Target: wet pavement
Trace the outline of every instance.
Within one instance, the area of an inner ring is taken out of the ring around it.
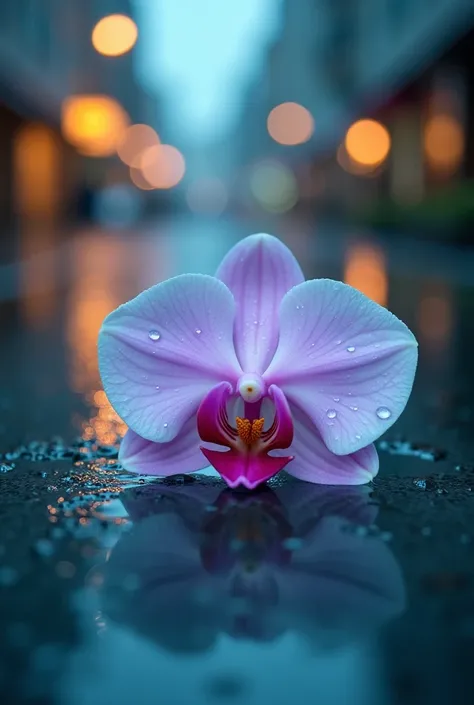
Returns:
[[[325,489],[280,477],[252,496],[232,493],[211,476],[180,477],[164,482],[129,475],[117,462],[118,441],[125,430],[101,390],[96,361],[96,337],[104,315],[148,286],[181,272],[213,273],[222,256],[238,238],[264,228],[235,221],[205,222],[176,219],[125,232],[88,228],[65,235],[50,228],[24,227],[19,232],[16,252],[0,266],[1,367],[0,372],[0,647],[1,703],[156,703],[259,703],[386,704],[471,703],[473,698],[474,618],[474,386],[474,252],[288,220],[264,227],[288,242],[308,276],[344,279],[393,311],[413,329],[420,343],[420,361],[414,391],[405,413],[380,442],[381,472],[370,487]]]

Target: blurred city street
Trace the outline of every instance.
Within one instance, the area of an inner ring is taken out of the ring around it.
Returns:
[[[354,705],[471,705],[473,700],[474,600],[474,0],[249,0],[15,0],[0,7],[0,703],[42,705],[136,705],[288,704]],[[212,274],[230,248],[252,232],[274,234],[290,247],[307,277],[343,280],[406,322],[419,342],[419,362],[413,392],[402,416],[377,443],[381,471],[369,485],[353,487],[314,486],[281,473],[254,494],[230,491],[213,471],[158,479],[130,474],[117,458],[126,427],[101,387],[96,343],[104,317],[148,287],[182,273]]]

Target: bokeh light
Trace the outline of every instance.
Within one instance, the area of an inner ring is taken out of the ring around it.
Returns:
[[[101,19],[95,26],[92,33],[92,43],[97,52],[105,56],[114,57],[122,55],[131,50],[137,41],[138,33],[137,25],[130,17],[120,14],[112,14]]]
[[[280,144],[288,146],[294,146],[308,141],[314,133],[314,121],[310,112],[302,105],[292,102],[287,102],[279,105],[272,109],[267,120],[267,128],[270,135],[274,140]]]
[[[456,118],[447,114],[440,114],[430,118],[425,126],[424,137],[424,150],[426,160],[432,170],[444,174],[451,174],[457,170],[463,159],[465,143],[463,127]]]
[[[380,163],[373,165],[364,165],[353,160],[347,153],[344,142],[339,147],[336,154],[336,159],[338,163],[344,171],[355,176],[374,177],[380,173],[379,166],[380,168]]]
[[[182,179],[185,173],[185,161],[183,156],[177,148],[171,145],[160,144],[150,147],[143,152],[140,162],[140,167],[142,175],[147,182],[154,188],[159,189],[170,189],[177,185]]]
[[[141,190],[147,191],[154,190],[155,187],[150,184],[144,177],[140,168],[130,167],[129,174],[130,174],[130,178],[132,182],[135,186]]]
[[[388,297],[388,281],[386,269],[386,262],[384,254],[380,247],[372,244],[364,243],[358,243],[350,246],[346,252],[344,274],[344,281],[351,286],[357,289],[363,293],[369,298],[381,305],[386,306]]]
[[[199,179],[190,184],[187,190],[186,199],[190,210],[196,213],[201,213],[218,214],[222,213],[226,206],[228,201],[228,192],[226,186],[220,179],[209,177]]]
[[[356,122],[349,128],[346,134],[344,145],[350,159],[359,164],[366,166],[375,166],[381,164],[387,157],[389,153],[391,145],[391,139],[388,130],[380,123],[371,119],[364,119]]]
[[[103,157],[112,155],[116,151],[117,145],[121,139],[129,123],[128,115],[119,103],[109,96],[96,94],[98,95],[77,95],[68,97],[62,104],[62,130],[64,137],[82,153],[89,156]]]
[[[129,166],[139,168],[142,155],[145,150],[160,143],[158,135],[151,126],[143,124],[133,124],[126,129],[117,146],[117,154],[122,161]]]
[[[287,211],[294,207],[298,200],[298,188],[295,176],[289,168],[277,161],[264,161],[255,165],[252,170],[250,177],[250,188],[253,195],[256,200],[266,211],[277,213],[282,213]]]

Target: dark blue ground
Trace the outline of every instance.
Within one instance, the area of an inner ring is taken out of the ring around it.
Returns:
[[[474,253],[449,248],[289,222],[271,228],[291,246],[308,277],[342,278],[352,262],[352,276],[376,296],[387,286],[389,308],[412,328],[420,343],[420,364],[414,391],[406,412],[380,443],[381,471],[371,487],[349,490],[320,488],[280,479],[251,498],[230,493],[213,478],[181,478],[161,484],[126,475],[116,461],[117,441],[123,429],[101,393],[96,363],[96,338],[102,320],[109,311],[153,283],[187,270],[211,273],[234,240],[257,229],[230,221],[214,224],[176,220],[127,233],[88,230],[65,236],[44,228],[25,229],[19,234],[17,256],[0,267],[0,494],[1,702],[142,704],[261,703],[383,704],[473,703],[472,668],[474,657],[474,362]],[[356,264],[368,254],[371,269]]]

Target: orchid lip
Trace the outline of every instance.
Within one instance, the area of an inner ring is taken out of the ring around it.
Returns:
[[[234,425],[228,418],[226,403],[232,393],[232,386],[224,381],[211,390],[200,405],[197,416],[198,433],[204,442],[225,446],[230,450],[224,451],[216,451],[200,446],[204,455],[232,488],[242,485],[251,490],[280,471],[293,457],[275,457],[268,455],[269,451],[276,449],[283,449],[290,446],[293,438],[293,425],[288,404],[281,390],[274,386],[269,389],[269,395],[275,405],[275,416],[269,429],[264,431],[264,418],[257,416],[261,405],[258,401],[255,418],[236,417]]]

